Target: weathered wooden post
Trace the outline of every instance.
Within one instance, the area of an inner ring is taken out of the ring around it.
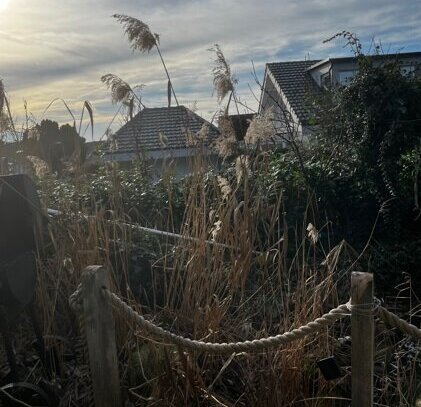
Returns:
[[[112,311],[112,307],[103,292],[103,288],[109,288],[110,275],[107,269],[101,266],[89,266],[83,270],[82,277],[83,307],[84,312],[86,336],[89,354],[89,359],[94,395],[94,402],[96,407],[122,407],[120,389],[117,353],[115,339],[115,326]]]
[[[373,308],[374,298],[373,275],[368,273],[353,272],[351,278],[351,304],[356,307],[351,310],[352,362],[352,407],[373,407],[373,364],[374,342],[374,323]]]

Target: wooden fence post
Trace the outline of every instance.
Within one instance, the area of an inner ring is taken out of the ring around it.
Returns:
[[[121,399],[117,355],[115,339],[115,327],[111,304],[107,300],[102,291],[103,287],[109,288],[110,275],[107,269],[101,266],[88,266],[83,270],[82,277],[83,308],[84,312],[86,335],[89,354],[89,359],[94,395],[94,402],[96,407],[122,407]]]
[[[352,407],[373,407],[373,365],[374,343],[374,318],[372,309],[372,305],[374,301],[373,275],[368,273],[353,272],[351,278],[351,304],[357,306],[365,305],[352,309],[351,314],[352,361]]]

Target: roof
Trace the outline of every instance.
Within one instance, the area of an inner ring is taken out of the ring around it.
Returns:
[[[309,113],[306,107],[306,99],[309,95],[309,91],[320,92],[320,90],[306,69],[321,61],[319,60],[308,60],[306,61],[292,61],[286,62],[268,63],[267,67],[280,87],[291,107],[301,123],[306,123],[309,118]]]
[[[356,57],[339,57],[320,60],[294,61],[284,62],[268,63],[267,68],[273,76],[298,119],[302,123],[306,125],[310,117],[310,112],[307,106],[306,99],[312,94],[320,94],[321,89],[311,77],[311,71],[314,69],[329,63],[339,63],[355,61]],[[403,53],[377,55],[371,57],[376,60],[399,60],[414,58],[421,58],[421,52],[409,52]]]
[[[399,61],[403,59],[417,58],[421,58],[421,52],[408,52],[404,53],[387,54],[371,55],[367,55],[375,60],[395,60]],[[327,58],[323,60],[318,61],[313,65],[308,68],[308,70],[311,70],[328,63],[338,63],[355,61],[357,57],[345,57]]]
[[[123,126],[115,133],[115,137],[117,144],[117,152],[132,152],[141,149],[149,151],[156,150],[184,149],[190,147],[187,138],[186,129],[195,137],[205,123],[209,126],[209,141],[215,139],[219,134],[218,129],[202,118],[184,106],[177,106],[175,107],[153,108],[146,108],[141,111],[131,120]]]

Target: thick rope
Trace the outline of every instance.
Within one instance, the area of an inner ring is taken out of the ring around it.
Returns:
[[[77,288],[72,294],[69,298],[69,303],[72,308],[76,310],[77,309],[81,306],[80,305],[82,297],[82,286],[80,283]]]
[[[421,329],[420,329],[398,317],[398,316],[379,305],[378,312],[378,316],[387,324],[392,327],[396,327],[404,333],[414,338],[414,339],[421,340]]]
[[[115,294],[104,288],[103,292],[107,297],[115,308],[130,320],[143,329],[149,331],[152,335],[160,338],[170,343],[192,350],[216,353],[254,352],[276,347],[287,344],[296,340],[301,339],[308,335],[318,332],[344,316],[349,315],[351,310],[357,306],[351,306],[350,302],[340,305],[318,318],[300,327],[279,335],[248,341],[228,343],[211,343],[195,340],[174,334],[162,328],[147,320],[128,305]],[[379,318],[392,327],[396,327],[408,335],[419,340],[421,339],[421,330],[415,326],[406,322],[377,303],[374,303],[371,311],[375,311]],[[77,308],[80,303],[82,295],[81,285],[72,295],[69,300],[73,307]]]
[[[198,351],[204,351],[212,353],[255,352],[284,345],[296,340],[301,339],[308,335],[315,333],[334,323],[338,319],[349,314],[347,305],[343,304],[333,309],[328,313],[305,325],[282,334],[265,338],[248,341],[229,343],[209,343],[197,340],[193,340],[185,337],[174,334],[162,328],[147,320],[129,306],[116,295],[105,288],[103,292],[109,299],[115,308],[140,327],[150,332],[151,334],[169,342],[187,349]]]

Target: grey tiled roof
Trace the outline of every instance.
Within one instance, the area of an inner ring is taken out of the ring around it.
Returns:
[[[283,92],[294,112],[297,116],[301,123],[306,123],[309,118],[309,112],[306,106],[307,99],[311,94],[311,92],[320,92],[319,88],[308,72],[306,70],[311,66],[320,61],[321,60],[310,60],[306,61],[296,61],[272,63],[268,63],[267,67],[274,77]]]
[[[131,152],[141,150],[147,151],[176,149],[189,147],[186,132],[186,128],[194,138],[206,122],[210,127],[208,141],[210,142],[216,138],[219,133],[217,128],[190,110],[183,106],[175,106],[177,107],[153,108],[146,108],[141,111],[130,121],[123,126],[114,134],[117,142],[117,152]]]

